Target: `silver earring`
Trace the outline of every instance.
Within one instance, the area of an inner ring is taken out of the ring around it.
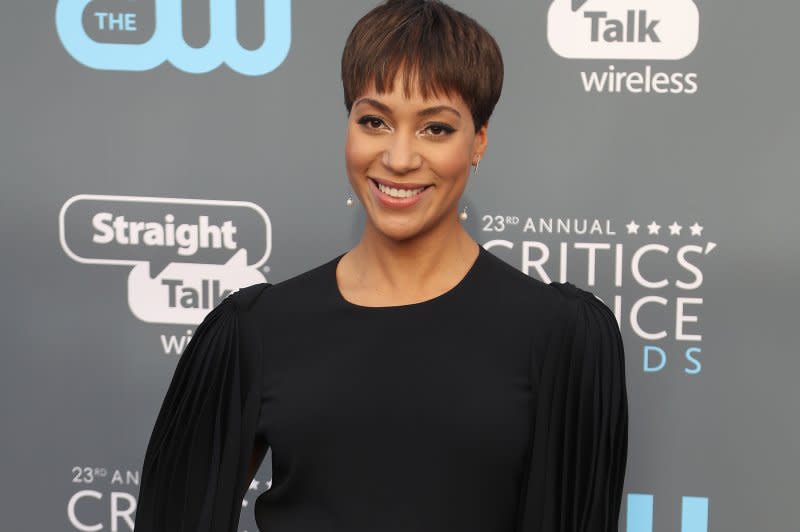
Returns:
[[[354,203],[354,202],[351,196],[348,196],[347,201],[346,199],[346,204],[348,207],[352,207]]]
[[[466,221],[468,218],[467,210],[467,206],[465,205],[461,213],[459,213],[459,219],[462,221]],[[473,167],[473,175],[477,174],[480,160],[480,156],[479,156],[476,161]]]

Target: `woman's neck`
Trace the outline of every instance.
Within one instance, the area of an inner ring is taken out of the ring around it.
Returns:
[[[411,303],[433,298],[450,289],[464,277],[478,256],[478,245],[460,223],[451,228],[443,228],[401,241],[391,239],[367,225],[359,243],[342,257],[337,272],[340,290],[352,301],[363,301],[370,305]]]

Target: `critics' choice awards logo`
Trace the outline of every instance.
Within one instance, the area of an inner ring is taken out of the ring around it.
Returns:
[[[630,331],[641,344],[625,343],[630,354],[640,347],[641,357],[631,356],[646,374],[678,372],[683,375],[693,376],[702,373],[704,360],[702,326],[704,299],[703,295],[706,263],[718,247],[704,235],[705,228],[695,220],[681,221],[631,220],[625,224],[608,219],[522,217],[514,215],[484,215],[482,231],[494,236],[482,245],[512,264],[518,264],[522,272],[546,282],[568,280],[600,297],[614,313],[623,333]],[[606,294],[606,289],[598,290],[597,285],[608,286],[608,290],[625,290],[625,294]],[[523,239],[512,238],[514,232],[522,232]]]
[[[69,257],[80,263],[131,267],[128,277],[128,303],[133,315],[145,322],[171,324],[199,324],[210,310],[229,294],[241,287],[266,281],[261,269],[269,257],[271,249],[271,223],[265,211],[252,202],[125,196],[79,195],[71,198],[63,205],[59,215],[59,237],[62,248]]]
[[[243,47],[239,41],[237,30],[237,0],[209,0],[209,30],[207,43],[199,47],[190,46],[184,39],[183,1],[179,0],[58,0],[55,15],[57,33],[66,51],[79,62],[94,69],[125,71],[144,71],[152,69],[167,61],[180,70],[190,73],[206,73],[225,63],[233,70],[248,76],[259,76],[269,73],[280,65],[288,54],[291,41],[291,0],[264,0],[263,19],[264,38],[259,48],[252,50]]]
[[[71,482],[74,488],[66,504],[67,520],[72,529],[84,532],[105,530],[118,531],[134,531],[135,515],[138,503],[136,495],[140,486],[140,471],[135,469],[114,468],[80,465],[71,468]],[[271,488],[272,480],[271,475],[264,481],[253,479],[242,502],[242,508],[249,506],[249,498]],[[265,459],[265,463],[272,463],[269,453]]]
[[[549,8],[547,26],[548,43],[557,54],[567,59],[659,61],[684,59],[695,50],[699,37],[699,10],[693,0],[554,0]],[[693,94],[698,91],[698,75],[694,72],[664,72],[650,64],[634,69],[622,69],[609,61],[604,71],[580,71],[581,82],[585,92],[598,93]]]

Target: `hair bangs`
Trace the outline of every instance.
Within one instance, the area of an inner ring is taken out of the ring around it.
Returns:
[[[488,120],[499,97],[502,86],[503,66],[499,48],[493,38],[474,20],[438,1],[412,0],[391,0],[374,9],[358,21],[348,38],[342,58],[342,76],[345,92],[345,103],[349,113],[355,98],[372,88],[380,94],[392,91],[396,80],[401,80],[403,94],[409,99],[417,90],[424,99],[444,95],[461,97],[470,109],[476,130]]]

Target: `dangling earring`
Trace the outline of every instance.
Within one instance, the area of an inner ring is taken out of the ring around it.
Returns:
[[[462,211],[459,215],[459,219],[462,221],[466,221],[468,218],[467,210],[467,206],[465,205]],[[473,175],[476,175],[478,171],[478,168],[480,160],[480,156],[479,155],[473,167]]]
[[[346,203],[347,207],[352,207],[354,203],[352,196],[348,196]]]

